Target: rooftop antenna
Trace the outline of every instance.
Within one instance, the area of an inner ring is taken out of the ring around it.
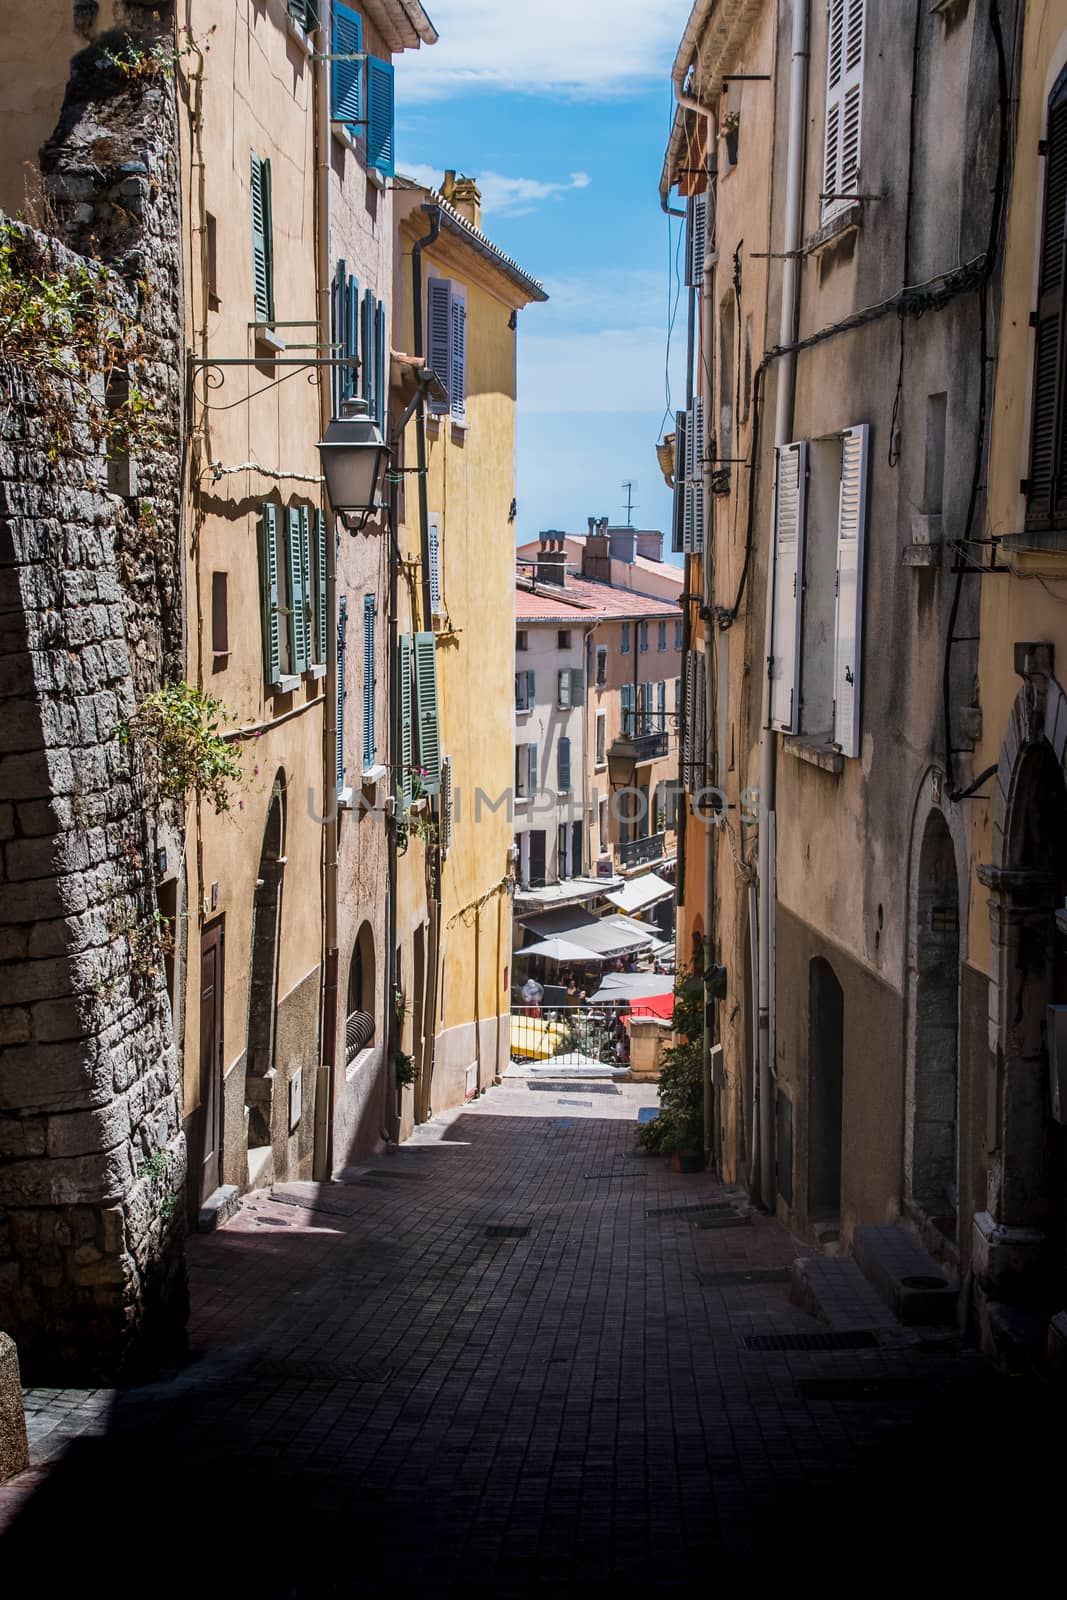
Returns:
[[[627,492],[626,515],[626,526],[633,527],[633,519],[632,515],[634,508],[633,495],[633,491],[636,486],[635,482],[631,480],[623,481],[622,486]]]

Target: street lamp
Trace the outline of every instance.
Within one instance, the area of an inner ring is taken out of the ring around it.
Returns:
[[[318,446],[330,505],[352,533],[361,531],[379,504],[379,483],[390,452],[379,426],[367,413],[365,400],[351,400],[343,403],[341,416],[331,420]]]
[[[609,781],[612,790],[629,789],[633,784],[639,762],[640,752],[632,736],[624,732],[610,746],[607,753],[607,762]]]

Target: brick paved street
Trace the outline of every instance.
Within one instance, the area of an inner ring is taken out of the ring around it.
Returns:
[[[165,1380],[113,1394],[33,1391],[28,1396],[36,1469],[0,1492],[0,1571],[30,1576],[45,1549],[55,1579],[67,1561],[82,1593],[109,1586],[157,1595],[190,1591],[309,1597],[412,1591],[518,1597],[548,1586],[567,1592],[688,1591],[725,1575],[757,1586],[784,1578],[842,1586],[832,1563],[856,1553],[870,1576],[922,1549],[923,1573],[964,1572],[959,1518],[975,1518],[978,1478],[1005,1465],[995,1510],[1010,1521],[1016,1497],[1028,1495],[1029,1554],[1053,1485],[1027,1451],[1046,1402],[1023,1381],[1000,1378],[979,1358],[871,1321],[858,1306],[859,1349],[751,1349],[745,1339],[828,1330],[789,1302],[788,1266],[803,1250],[770,1220],[750,1215],[743,1196],[633,1153],[636,1111],[655,1090],[587,1082],[554,1089],[511,1080],[464,1112],[431,1124],[398,1154],[349,1169],[344,1184],[289,1186],[248,1200],[225,1231],[190,1241],[192,1362]],[[929,1478],[929,1522],[909,1530],[895,1500],[902,1474]],[[997,1545],[980,1566],[987,1575],[1006,1546]],[[847,1333],[847,1299],[833,1319]]]

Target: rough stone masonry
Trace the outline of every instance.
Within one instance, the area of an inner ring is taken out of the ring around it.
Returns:
[[[0,1116],[0,1324],[17,1342],[25,1375],[113,1376],[147,1334],[171,1333],[184,1322],[183,1203],[185,1152],[181,1128],[180,1075],[162,963],[153,942],[157,904],[153,872],[162,817],[116,727],[146,693],[183,675],[180,575],[181,295],[175,84],[167,71],[136,77],[109,63],[103,39],[75,60],[59,127],[42,154],[48,234],[3,222],[22,272],[71,276],[108,269],[94,292],[106,297],[111,327],[139,328],[136,371],[125,376],[154,407],[151,439],[122,455],[93,422],[128,391],[97,373],[84,385],[54,379],[16,359],[0,368]],[[141,30],[169,42],[171,7],[162,5]],[[57,410],[68,418],[69,433],[57,449]]]

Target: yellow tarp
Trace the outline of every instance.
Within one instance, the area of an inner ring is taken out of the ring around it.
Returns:
[[[511,1025],[511,1056],[534,1059],[548,1059],[560,1052],[564,1035],[563,1030],[558,1024],[547,1022],[535,1017],[513,1017]]]

